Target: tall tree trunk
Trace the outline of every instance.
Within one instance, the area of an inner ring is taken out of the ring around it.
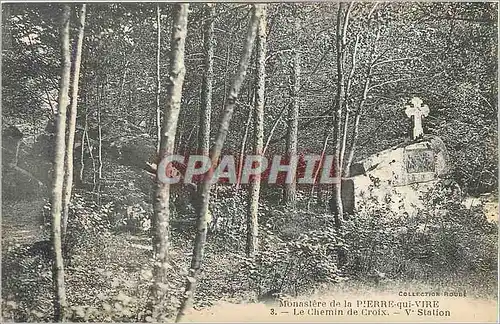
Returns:
[[[345,177],[350,177],[350,168],[352,164],[356,147],[359,131],[359,126],[361,117],[363,110],[367,97],[370,81],[369,76],[365,81],[362,99],[356,111],[354,123],[352,131],[351,142],[348,151],[348,155],[347,159],[345,163],[343,172]]]
[[[262,153],[263,155],[265,154],[270,143],[275,130],[279,122],[283,117],[283,116],[289,105],[288,103],[284,105],[278,116],[273,123],[273,125],[268,135],[268,137],[265,145],[264,146]]]
[[[88,108],[87,109],[88,104],[87,103],[88,97],[86,94],[84,98],[85,105],[84,120],[83,125],[84,123],[84,129],[82,133],[81,141],[80,156],[80,160],[79,179],[79,183],[82,184],[83,183],[85,166],[85,140],[87,124],[87,120]]]
[[[213,90],[213,82],[214,46],[215,10],[215,4],[206,3],[205,6],[205,23],[203,27],[205,58],[205,66],[202,83],[201,96],[200,118],[198,136],[198,154],[209,157],[210,151],[210,143],[212,102]],[[200,195],[201,186],[198,186],[196,195]],[[196,201],[195,196],[193,200]]]
[[[157,4],[157,39],[156,68],[156,119],[157,141],[157,153],[161,152],[160,151],[161,139],[161,109],[160,105],[161,83],[161,59],[160,61],[161,55],[161,13],[160,6],[161,5]]]
[[[64,171],[65,141],[66,116],[67,110],[70,79],[71,60],[70,45],[70,18],[71,12],[69,4],[63,5],[62,22],[60,29],[62,64],[58,101],[58,113],[56,125],[56,136],[54,166],[53,185],[52,189],[51,202],[52,232],[51,230],[53,249],[53,280],[55,293],[54,300],[54,320],[57,322],[66,320],[66,299],[64,279],[64,270],[62,250],[61,223],[61,217],[63,193]]]
[[[98,204],[100,204],[101,193],[102,179],[103,160],[102,157],[102,118],[101,120],[102,114],[102,100],[98,100],[101,102],[97,105],[97,109],[98,143],[98,173],[97,192]],[[100,98],[102,99],[104,96],[104,88],[106,84],[107,83],[107,79],[106,78],[106,83],[102,86]]]
[[[206,156],[209,156],[210,144],[210,128],[212,104],[213,82],[214,46],[214,31],[215,5],[207,3],[205,10],[205,18],[206,20],[204,28],[204,39],[205,61],[205,68],[203,76],[201,99],[200,122],[200,128],[198,136],[199,150],[199,154]]]
[[[264,8],[263,5],[254,5],[252,12],[252,16],[250,21],[237,72],[232,83],[216,140],[210,152],[210,156],[212,167],[205,177],[200,186],[199,199],[196,209],[197,217],[197,229],[190,270],[188,275],[184,297],[182,301],[177,315],[176,322],[181,321],[187,310],[191,308],[204,253],[204,248],[206,240],[209,208],[210,194],[213,173],[218,162],[224,142],[228,132],[230,123],[242,84],[245,78],[252,53],[253,46],[257,31],[259,20]]]
[[[11,24],[10,20],[11,12],[11,6],[14,4],[5,3],[2,7],[2,22],[3,20],[2,29],[2,49],[3,51],[7,51],[11,49],[12,45],[12,41]]]
[[[318,167],[315,172],[313,178],[313,182],[311,186],[311,189],[309,198],[307,204],[307,210],[309,211],[311,202],[313,197],[314,191],[320,170],[323,163],[323,161],[326,151],[328,143],[329,138],[331,134],[331,133],[328,128],[325,133],[323,146],[322,151],[320,157],[320,161]]]
[[[91,144],[88,132],[88,109],[86,105],[85,113],[84,128],[82,136],[82,147],[80,161],[81,159],[80,180],[82,183],[84,179],[84,156],[85,148],[84,150],[85,144],[84,146],[85,142],[86,141],[89,153],[89,156],[91,160],[92,164],[92,171],[93,181],[92,179],[93,188],[95,188],[96,182],[96,165],[93,153],[93,148]]]
[[[84,156],[85,150],[85,143],[86,131],[86,126],[84,126],[84,130],[82,133],[81,142],[80,161],[79,180],[80,183],[83,183],[84,174],[85,164],[85,160]]]
[[[347,177],[349,172],[344,166],[344,158],[347,144],[348,130],[349,123],[351,110],[351,88],[356,68],[356,59],[358,47],[360,39],[359,33],[356,37],[355,43],[352,56],[351,67],[347,82],[344,102],[346,114],[344,120],[341,145],[340,158],[340,168],[342,171],[342,176]]]
[[[68,130],[66,148],[65,175],[64,184],[63,210],[62,231],[62,237],[65,238],[67,228],[69,208],[71,197],[73,182],[74,166],[73,168],[74,150],[74,144],[76,128],[78,95],[82,48],[83,43],[86,9],[86,4],[82,4],[79,16],[79,29],[76,44],[76,49],[75,58],[73,64],[73,81],[71,87],[71,104],[70,119],[68,125]]]
[[[231,50],[230,44],[228,41],[226,56],[225,68],[224,73],[224,77],[223,94],[222,108],[223,110],[226,105],[227,95],[227,77],[229,69],[229,65]]]
[[[86,114],[85,126],[85,130],[84,131],[86,136],[87,144],[89,151],[89,157],[91,158],[92,164],[92,184],[93,184],[92,188],[94,189],[96,188],[97,180],[97,175],[96,162],[94,156],[92,143],[91,143],[88,131],[88,118]]]
[[[240,148],[240,155],[238,160],[238,164],[237,181],[235,189],[235,193],[239,190],[241,177],[242,176],[243,166],[244,157],[247,139],[248,139],[248,135],[251,121],[252,121],[253,113],[252,109],[250,105],[246,123],[245,127],[245,131],[244,134]]]
[[[300,105],[299,103],[300,99],[299,95],[300,87],[300,76],[301,54],[299,50],[295,49],[293,52],[293,66],[291,91],[292,103],[289,110],[288,121],[287,140],[286,155],[290,162],[297,157],[298,133],[298,121]],[[296,178],[294,174],[291,183],[285,183],[283,193],[283,201],[285,205],[295,208],[296,200]],[[295,28],[296,38],[300,27],[299,20],[295,18]]]
[[[187,32],[187,28],[189,4],[175,4],[174,11],[171,39],[170,66],[169,67],[170,82],[167,88],[167,98],[165,107],[161,141],[160,146],[160,157],[164,157],[174,153],[175,138],[179,114],[181,106],[182,92],[185,74],[184,55]],[[155,262],[154,265],[154,282],[152,286],[152,302],[153,318],[158,321],[165,320],[164,315],[164,310],[167,303],[171,301],[168,297],[167,275],[170,267],[169,260],[170,232],[170,212],[169,208],[170,198],[170,185],[159,180],[161,176],[160,172],[166,172],[158,167],[157,172],[156,190],[154,202],[153,229],[153,245]]]
[[[124,93],[126,81],[127,79],[127,75],[129,71],[130,57],[132,57],[136,50],[137,46],[133,47],[132,51],[128,53],[128,57],[124,64],[122,77],[121,77],[119,94],[114,106],[115,106],[117,110],[121,109],[121,104],[123,100]],[[128,105],[124,106],[127,117],[129,114],[128,109]]]
[[[346,39],[349,16],[353,3],[350,4],[344,16],[344,20],[342,21],[343,3],[339,3],[338,7],[336,29],[337,67],[337,91],[335,101],[334,126],[333,127],[334,149],[333,170],[335,181],[333,184],[332,196],[330,200],[330,210],[334,215],[336,228],[340,229],[342,226],[343,208],[341,196],[341,164],[340,160],[341,142],[342,116],[343,103],[345,88],[345,78],[344,71]]]
[[[265,83],[266,75],[265,62],[267,47],[267,29],[266,12],[264,8],[259,24],[256,49],[257,53],[256,59],[257,63],[256,70],[257,74],[256,85],[256,94],[254,108],[254,124],[253,135],[254,141],[253,154],[262,156],[263,152],[264,138],[264,116],[265,94]],[[260,189],[261,180],[259,176],[249,183],[249,198],[247,216],[247,237],[246,252],[248,257],[253,258],[258,254],[258,213]]]
[[[377,50],[377,45],[380,38],[380,28],[376,34],[374,42],[372,47],[370,57],[373,59],[367,69],[365,81],[363,91],[362,98],[355,113],[355,119],[353,128],[352,132],[351,141],[348,151],[348,156],[346,161],[344,165],[344,176],[346,177],[350,176],[350,168],[352,164],[356,147],[359,131],[359,125],[361,117],[363,113],[365,104],[367,100],[370,87],[374,64],[376,63],[376,58],[374,58],[374,55]]]

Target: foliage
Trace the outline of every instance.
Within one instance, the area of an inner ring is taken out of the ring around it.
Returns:
[[[111,228],[111,217],[114,207],[114,202],[109,202],[105,204],[97,204],[97,202],[85,200],[84,197],[77,194],[74,194],[70,208],[73,217],[70,216],[71,221],[68,225],[78,229],[93,233],[102,232]]]
[[[258,291],[262,292],[271,291],[276,291],[281,293],[292,294],[296,296],[307,291],[316,284],[322,282],[337,282],[340,278],[341,273],[337,267],[337,251],[341,245],[341,241],[334,230],[317,230],[302,234],[298,241],[283,241],[272,232],[262,229],[261,252],[255,263],[249,261],[247,265],[250,279],[254,281]]]
[[[51,307],[51,277],[50,264],[48,258],[49,255],[31,255],[29,246],[23,246],[19,245],[10,248],[8,251],[3,251],[2,256],[2,318],[6,321],[19,321],[26,322],[30,321],[37,322],[49,320],[52,314]],[[15,276],[11,275],[15,272]]]
[[[490,276],[492,272],[496,272],[497,225],[488,222],[481,208],[468,209],[449,191],[437,189],[423,199],[428,203],[414,216],[404,214],[398,215],[388,209],[372,208],[351,218],[345,225],[345,238],[347,242],[349,261],[347,268],[349,272],[363,278],[371,275],[375,272],[380,272],[391,278],[414,279],[423,279],[438,278],[446,274],[468,275],[473,274]]]
[[[425,123],[426,131],[442,137],[450,151],[458,180],[471,192],[490,192],[497,184],[496,135],[496,19],[497,3],[388,3],[380,4],[368,20],[373,4],[355,3],[347,36],[346,70],[350,68],[355,36],[361,35],[357,70],[354,76],[352,94],[353,109],[359,104],[376,32],[380,29],[381,34],[375,55],[383,63],[376,66],[373,77],[373,88],[369,94],[360,127],[358,159],[392,145],[408,135],[410,122],[403,114],[405,101],[415,95],[420,96],[432,109]],[[78,128],[83,130],[85,117],[92,129],[97,123],[97,107],[101,107],[104,139],[110,142],[132,134],[155,134],[155,114],[151,108],[155,101],[155,48],[156,26],[154,5],[113,3],[89,5],[88,24],[84,44],[82,75],[80,94]],[[269,42],[268,46],[265,133],[269,133],[282,108],[288,104],[290,41],[295,41],[304,52],[301,113],[312,118],[300,124],[299,149],[320,152],[322,144],[321,135],[330,124],[317,116],[328,110],[335,88],[335,19],[338,5],[331,3],[301,5],[275,4],[269,6]],[[7,4],[5,8],[6,33],[9,46],[3,50],[5,84],[2,92],[4,117],[23,117],[21,124],[54,118],[59,58],[56,12],[60,8],[52,3],[39,5]],[[217,4],[216,9],[214,87],[212,128],[216,125],[226,96],[228,79],[236,67],[248,7],[235,4]],[[202,5],[193,4],[186,48],[186,77],[182,111],[180,116],[176,147],[178,152],[192,152],[196,147],[199,99],[203,62],[201,46]],[[251,82],[245,82],[235,114],[233,130],[243,129],[247,118],[247,106],[252,100]],[[227,151],[239,149],[244,132],[230,130],[227,140]],[[169,35],[170,5],[160,5],[162,16],[161,34]],[[168,37],[162,39],[161,71],[167,70]],[[292,16],[300,20],[303,31],[298,35],[292,34]],[[279,123],[273,139],[281,138],[285,132],[284,123]],[[282,145],[278,139],[268,151],[281,151]],[[169,75],[161,73],[162,85],[167,84]],[[161,103],[167,94],[161,91]]]
[[[234,240],[238,234],[245,233],[246,229],[247,192],[244,190],[235,191],[233,186],[222,185],[215,188],[211,207],[212,221],[211,228],[213,232],[221,232],[220,235],[225,235]]]
[[[99,228],[87,228],[83,226],[79,228],[72,227],[68,233],[70,242],[73,247],[70,255],[65,255],[69,262],[65,262],[66,284],[71,321],[79,322],[90,321],[94,322],[141,321],[148,321],[147,302],[152,280],[152,256],[150,250],[150,242],[146,237],[118,234]],[[51,298],[52,294],[51,265],[51,254],[38,250],[34,250],[31,244],[11,248],[7,251],[3,251],[2,268],[2,316],[5,320],[24,321],[50,321],[52,317]],[[169,281],[172,286],[172,301],[167,310],[170,316],[176,313],[176,302],[183,292],[184,275],[188,272],[176,266],[169,275]],[[183,254],[173,254],[172,264],[184,263]],[[95,215],[78,215],[85,220],[80,224],[85,225],[90,223]],[[76,229],[79,235],[74,235]]]
[[[206,251],[205,269],[200,276],[200,283],[194,308],[208,307],[221,300],[236,302],[251,301],[271,290],[290,295],[304,294],[321,284],[334,283],[347,279],[371,282],[378,279],[373,274],[377,271],[391,279],[416,280],[438,279],[453,274],[462,278],[476,277],[485,280],[496,275],[497,226],[487,222],[480,210],[465,209],[452,194],[439,189],[427,198],[428,205],[414,217],[398,215],[376,206],[350,218],[341,234],[333,229],[331,216],[314,211],[310,214],[300,210],[294,213],[283,207],[268,206],[268,201],[262,201],[260,219],[260,239],[261,253],[256,262],[244,258],[244,245],[240,243],[245,236],[245,226],[238,230],[236,226],[222,227],[210,234]],[[70,233],[78,233],[75,249],[71,251],[71,261],[67,269],[67,285],[72,321],[147,321],[151,315],[145,312],[151,279],[151,260],[150,240],[143,236],[129,233],[118,234],[106,219],[113,219],[114,207],[110,205],[99,214],[83,207],[94,203],[77,196],[72,216],[76,226],[71,228]],[[51,282],[49,254],[33,254],[30,246],[13,247],[3,251],[2,268],[2,307],[4,320],[27,321],[46,321],[51,319]],[[172,299],[167,313],[174,316],[177,303],[184,291],[183,287],[192,247],[188,242],[192,237],[173,231],[172,268],[169,280]],[[348,264],[343,268],[337,268],[337,251],[341,248],[347,250]],[[229,197],[223,198],[221,191],[217,201],[221,211],[232,207],[233,201]],[[92,226],[100,223],[107,224],[105,228]],[[236,196],[238,204],[245,198]],[[227,239],[232,232],[235,239]]]
[[[338,250],[343,248],[344,240],[334,228],[331,220],[325,220],[329,216],[302,213],[289,210],[285,207],[271,209],[264,203],[261,209],[265,214],[260,216],[261,221],[259,231],[259,255],[256,260],[244,259],[241,264],[250,281],[249,286],[254,288],[259,295],[271,291],[293,295],[297,295],[306,292],[320,282],[337,282],[342,279],[342,273],[337,266],[337,260]],[[310,218],[310,222],[304,222],[303,218]],[[318,229],[320,223],[327,225]]]

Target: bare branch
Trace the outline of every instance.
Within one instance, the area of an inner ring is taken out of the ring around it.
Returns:
[[[269,145],[273,134],[279,122],[282,118],[284,114],[284,113],[288,107],[288,104],[284,105],[278,116],[273,124],[273,125],[268,136],[268,138],[262,152],[262,155],[264,155]]]
[[[354,1],[350,2],[350,3],[344,18],[342,34],[342,41],[343,49],[344,51],[345,47],[347,36],[347,32],[350,14],[354,5]]]
[[[391,49],[389,48],[385,50],[381,53],[374,59],[373,60],[371,65],[375,64]],[[377,39],[377,41],[380,36],[380,30],[379,30]]]
[[[410,81],[422,79],[430,79],[438,76],[442,74],[444,72],[440,72],[430,77],[426,76],[421,76],[409,78],[402,78],[391,80],[386,81],[372,86],[368,88],[368,91],[381,87],[387,84],[400,82],[405,81]]]
[[[368,15],[368,19],[371,20],[371,17],[379,3],[380,2],[375,2],[373,6]]]
[[[351,92],[352,80],[353,80],[356,68],[356,58],[360,39],[360,35],[358,34],[357,33],[353,51],[351,65],[351,69],[348,78],[346,89],[346,93],[345,95],[346,99],[350,97]]]
[[[417,56],[415,57],[406,57],[394,59],[390,59],[382,61],[378,61],[378,62],[372,64],[372,68],[373,68],[379,65],[396,62],[410,60],[414,60],[422,58],[420,57],[422,56]]]
[[[267,56],[265,60],[266,60],[267,63],[267,60],[277,55],[285,53],[293,52],[294,50],[295,49],[291,49],[287,48],[289,49],[284,49],[273,52]]]
[[[56,112],[57,113],[55,108],[53,104],[52,105],[52,100],[46,87],[44,87],[44,91],[47,97],[47,101],[50,106],[51,110],[53,114],[53,116],[56,116]]]

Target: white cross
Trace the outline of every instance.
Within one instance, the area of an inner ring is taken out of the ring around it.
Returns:
[[[422,118],[428,116],[429,112],[429,107],[426,105],[420,105],[424,102],[419,98],[414,96],[411,101],[414,106],[409,105],[405,106],[406,108],[405,112],[408,117],[413,117],[413,128],[412,139],[414,140],[423,135]]]

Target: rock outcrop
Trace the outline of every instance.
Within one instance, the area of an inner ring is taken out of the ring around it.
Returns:
[[[361,208],[366,205],[368,201],[376,202],[381,205],[387,205],[393,212],[405,212],[412,214],[417,208],[422,206],[421,197],[423,193],[433,189],[437,181],[449,172],[449,166],[447,150],[443,142],[439,137],[432,135],[426,135],[416,141],[402,144],[380,152],[354,164],[351,170],[351,177],[343,180],[343,195],[344,207],[347,212],[352,212]]]

